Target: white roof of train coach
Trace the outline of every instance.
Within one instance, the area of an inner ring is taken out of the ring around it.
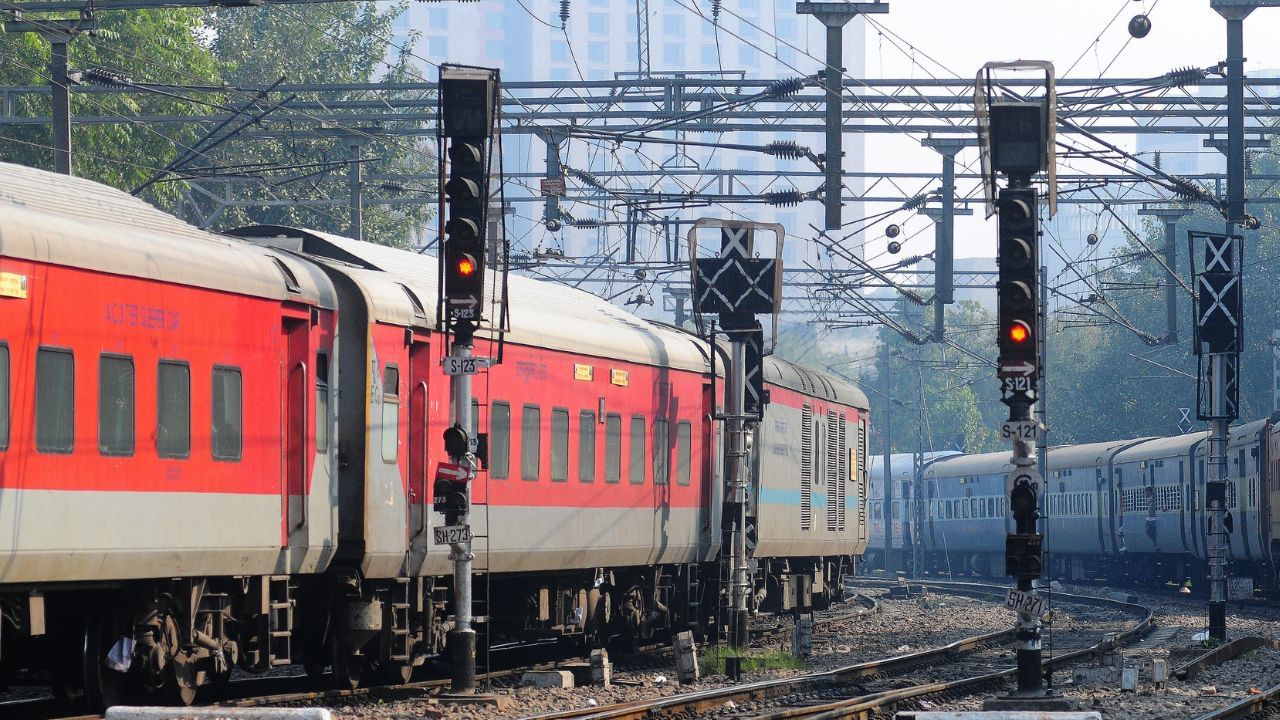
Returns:
[[[509,278],[511,326],[507,341],[588,355],[706,373],[710,366],[695,337],[676,329],[657,325],[632,315],[598,297],[581,290],[511,274]],[[412,308],[396,281],[409,285],[423,305],[428,326],[435,326],[438,267],[436,256],[360,241],[320,231],[274,226],[257,226],[233,230],[235,234],[306,254],[326,257],[387,273],[386,281],[357,270],[352,276],[361,276],[379,319],[406,325],[413,324]],[[496,276],[491,273],[487,284],[492,289]]]
[[[1125,440],[1116,440],[1073,445],[1056,446],[1048,448],[1047,461],[1049,471],[1072,468],[1098,467],[1103,465],[1118,451],[1128,446],[1146,441],[1151,438],[1140,438]]]
[[[891,468],[894,478],[900,480],[912,480],[914,475],[914,453],[892,453],[891,458]],[[881,481],[883,473],[883,454],[875,454],[870,457],[870,476],[873,483]],[[924,460],[926,464],[944,458],[963,454],[957,451],[937,451],[924,453]]]
[[[19,165],[0,163],[0,255],[45,263],[275,299],[291,298],[334,307],[330,282],[315,268],[290,256],[200,230],[124,192],[96,182]],[[300,289],[292,294],[287,287],[291,279]]]
[[[1012,456],[1011,451],[999,451],[989,453],[966,455],[942,458],[928,466],[925,470],[926,477],[939,477],[946,478],[975,476],[997,474],[1007,474],[1012,468],[1011,460]]]
[[[1146,439],[1116,454],[1114,459],[1116,463],[1126,463],[1148,459],[1171,457],[1186,455],[1194,444],[1205,439],[1208,434],[1207,430],[1189,434]]]

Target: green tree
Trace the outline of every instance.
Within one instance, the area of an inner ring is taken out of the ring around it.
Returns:
[[[68,63],[73,70],[99,68],[120,76],[138,78],[157,83],[204,84],[217,80],[217,65],[203,37],[203,15],[200,10],[172,9],[98,13],[99,30],[78,36],[69,44]],[[129,190],[150,177],[162,161],[195,140],[198,131],[194,125],[155,126],[129,120],[140,114],[192,115],[205,112],[207,108],[155,94],[111,93],[84,88],[72,94],[72,115],[118,116],[118,124],[73,125],[72,142],[73,171],[78,175]],[[0,33],[0,84],[46,89],[50,82],[50,44],[36,33]],[[0,144],[0,160],[49,169],[53,168],[51,129],[47,123],[9,125]],[[15,116],[48,118],[51,113],[49,93],[22,93],[15,96]],[[169,206],[178,198],[177,187],[158,187],[153,197],[159,205]]]
[[[374,127],[354,121],[331,123],[322,131],[313,131],[328,101],[359,100],[390,104],[397,99],[390,90],[372,93],[344,92],[301,92],[296,100],[309,110],[279,110],[270,118],[287,131],[280,138],[235,138],[202,157],[199,164],[222,168],[233,177],[235,198],[272,204],[225,208],[207,194],[197,195],[201,213],[217,215],[217,227],[230,227],[251,222],[304,226],[344,234],[349,231],[348,204],[314,204],[325,199],[348,199],[347,172],[351,141],[358,142],[364,177],[364,238],[393,245],[406,245],[429,216],[433,200],[430,184],[379,180],[403,176],[430,177],[434,175],[433,153],[425,142],[394,134],[396,127]],[[406,9],[404,2],[383,11],[371,2],[300,7],[286,6],[211,10],[207,17],[210,48],[226,83],[238,87],[266,87],[282,78],[288,83],[394,83],[420,78],[404,50],[392,54],[392,24]],[[245,101],[244,95],[229,97],[229,102]],[[290,135],[288,127],[302,131]]]
[[[1114,316],[1116,310],[1133,327],[1159,339],[1166,336],[1165,288],[1171,282],[1161,261],[1151,253],[1163,254],[1164,232],[1162,224],[1151,222],[1141,229],[1143,243],[1133,237],[1115,253],[1120,260],[1092,278],[1096,289],[1070,293],[1085,307],[1072,312],[1091,314],[1101,323],[1086,328],[1060,314],[1049,336],[1050,418],[1053,442],[1079,442],[1177,433],[1178,407],[1195,407],[1197,362],[1192,347],[1192,316],[1189,296],[1176,281],[1178,344],[1154,344],[1116,322],[1102,322],[1093,311]],[[1244,267],[1245,343],[1241,359],[1240,421],[1264,418],[1272,408],[1272,330],[1277,328],[1277,304],[1280,300],[1280,229],[1280,213],[1275,204],[1255,201],[1277,199],[1275,182],[1250,181],[1246,189],[1251,211],[1261,219],[1261,230],[1244,231]],[[1195,212],[1180,221],[1175,246],[1177,253],[1176,271],[1183,284],[1192,285],[1187,254],[1187,229],[1223,233],[1224,221],[1217,209],[1199,202],[1189,207]],[[1255,156],[1252,165],[1257,174],[1274,174],[1279,170],[1274,149]]]
[[[982,452],[993,448],[1002,407],[999,403],[991,364],[994,356],[991,344],[984,339],[994,331],[994,322],[987,310],[976,302],[962,302],[948,308],[945,318],[946,335],[952,343],[915,345],[894,331],[883,327],[879,332],[880,346],[876,365],[863,371],[862,383],[872,401],[873,422],[883,428],[885,401],[883,372],[889,371],[889,395],[894,452],[913,452],[918,446],[925,452],[952,450]],[[883,453],[883,435],[877,432],[873,444],[873,452]],[[915,325],[923,325],[917,317]]]

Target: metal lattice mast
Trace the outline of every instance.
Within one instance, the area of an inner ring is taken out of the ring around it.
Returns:
[[[636,0],[637,44],[637,69],[640,78],[647,78],[650,74],[650,43],[649,20],[649,5],[648,0]]]

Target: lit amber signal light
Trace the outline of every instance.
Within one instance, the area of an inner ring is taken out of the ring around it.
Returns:
[[[1015,320],[1008,330],[1008,338],[1014,345],[1022,345],[1028,342],[1031,338],[1031,332],[1029,326],[1024,322]]]
[[[469,277],[475,274],[477,268],[475,261],[472,257],[464,255],[463,257],[459,258],[456,264],[456,270],[459,275],[465,277]]]

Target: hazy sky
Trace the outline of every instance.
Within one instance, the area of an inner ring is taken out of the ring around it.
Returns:
[[[1107,74],[1113,76],[1143,77],[1161,73],[1175,66],[1207,66],[1225,58],[1225,23],[1206,0],[1077,0],[1073,2],[1050,2],[1046,0],[889,0],[891,12],[876,19],[960,75],[970,77],[988,60],[1051,59],[1061,75],[1094,78],[1119,54]],[[1258,9],[1245,20],[1246,68],[1280,68],[1280,45],[1273,43],[1280,29],[1280,8]],[[911,61],[885,43],[880,43],[873,28],[868,41],[867,68],[869,74],[899,75],[911,71]],[[1145,10],[1153,23],[1148,37],[1130,40],[1127,27],[1129,17]]]
[[[889,0],[891,11],[875,20],[917,48],[914,64],[909,49],[870,26],[867,37],[866,72],[869,77],[963,77],[971,80],[979,67],[989,60],[1044,59],[1053,61],[1059,76],[1083,78],[1104,74],[1110,77],[1151,77],[1182,66],[1208,67],[1226,58],[1226,22],[1210,8],[1208,0],[1077,0],[1073,2],[1049,2],[1045,0]],[[1246,71],[1280,68],[1280,7],[1257,9],[1245,21]],[[919,170],[938,168],[937,156],[921,152],[918,139],[880,136],[868,144],[867,169],[904,169],[904,157]],[[994,250],[995,224],[982,221],[980,212],[973,218],[957,220],[957,256],[991,256]],[[1149,36],[1132,40],[1127,30],[1129,17],[1145,11],[1153,24]],[[868,240],[868,258],[885,245],[883,235],[874,232]],[[919,252],[932,246],[932,231],[927,231],[909,251]],[[907,229],[925,226],[923,217],[908,220]],[[1132,150],[1132,137],[1112,140]],[[972,164],[976,153],[961,156]]]

